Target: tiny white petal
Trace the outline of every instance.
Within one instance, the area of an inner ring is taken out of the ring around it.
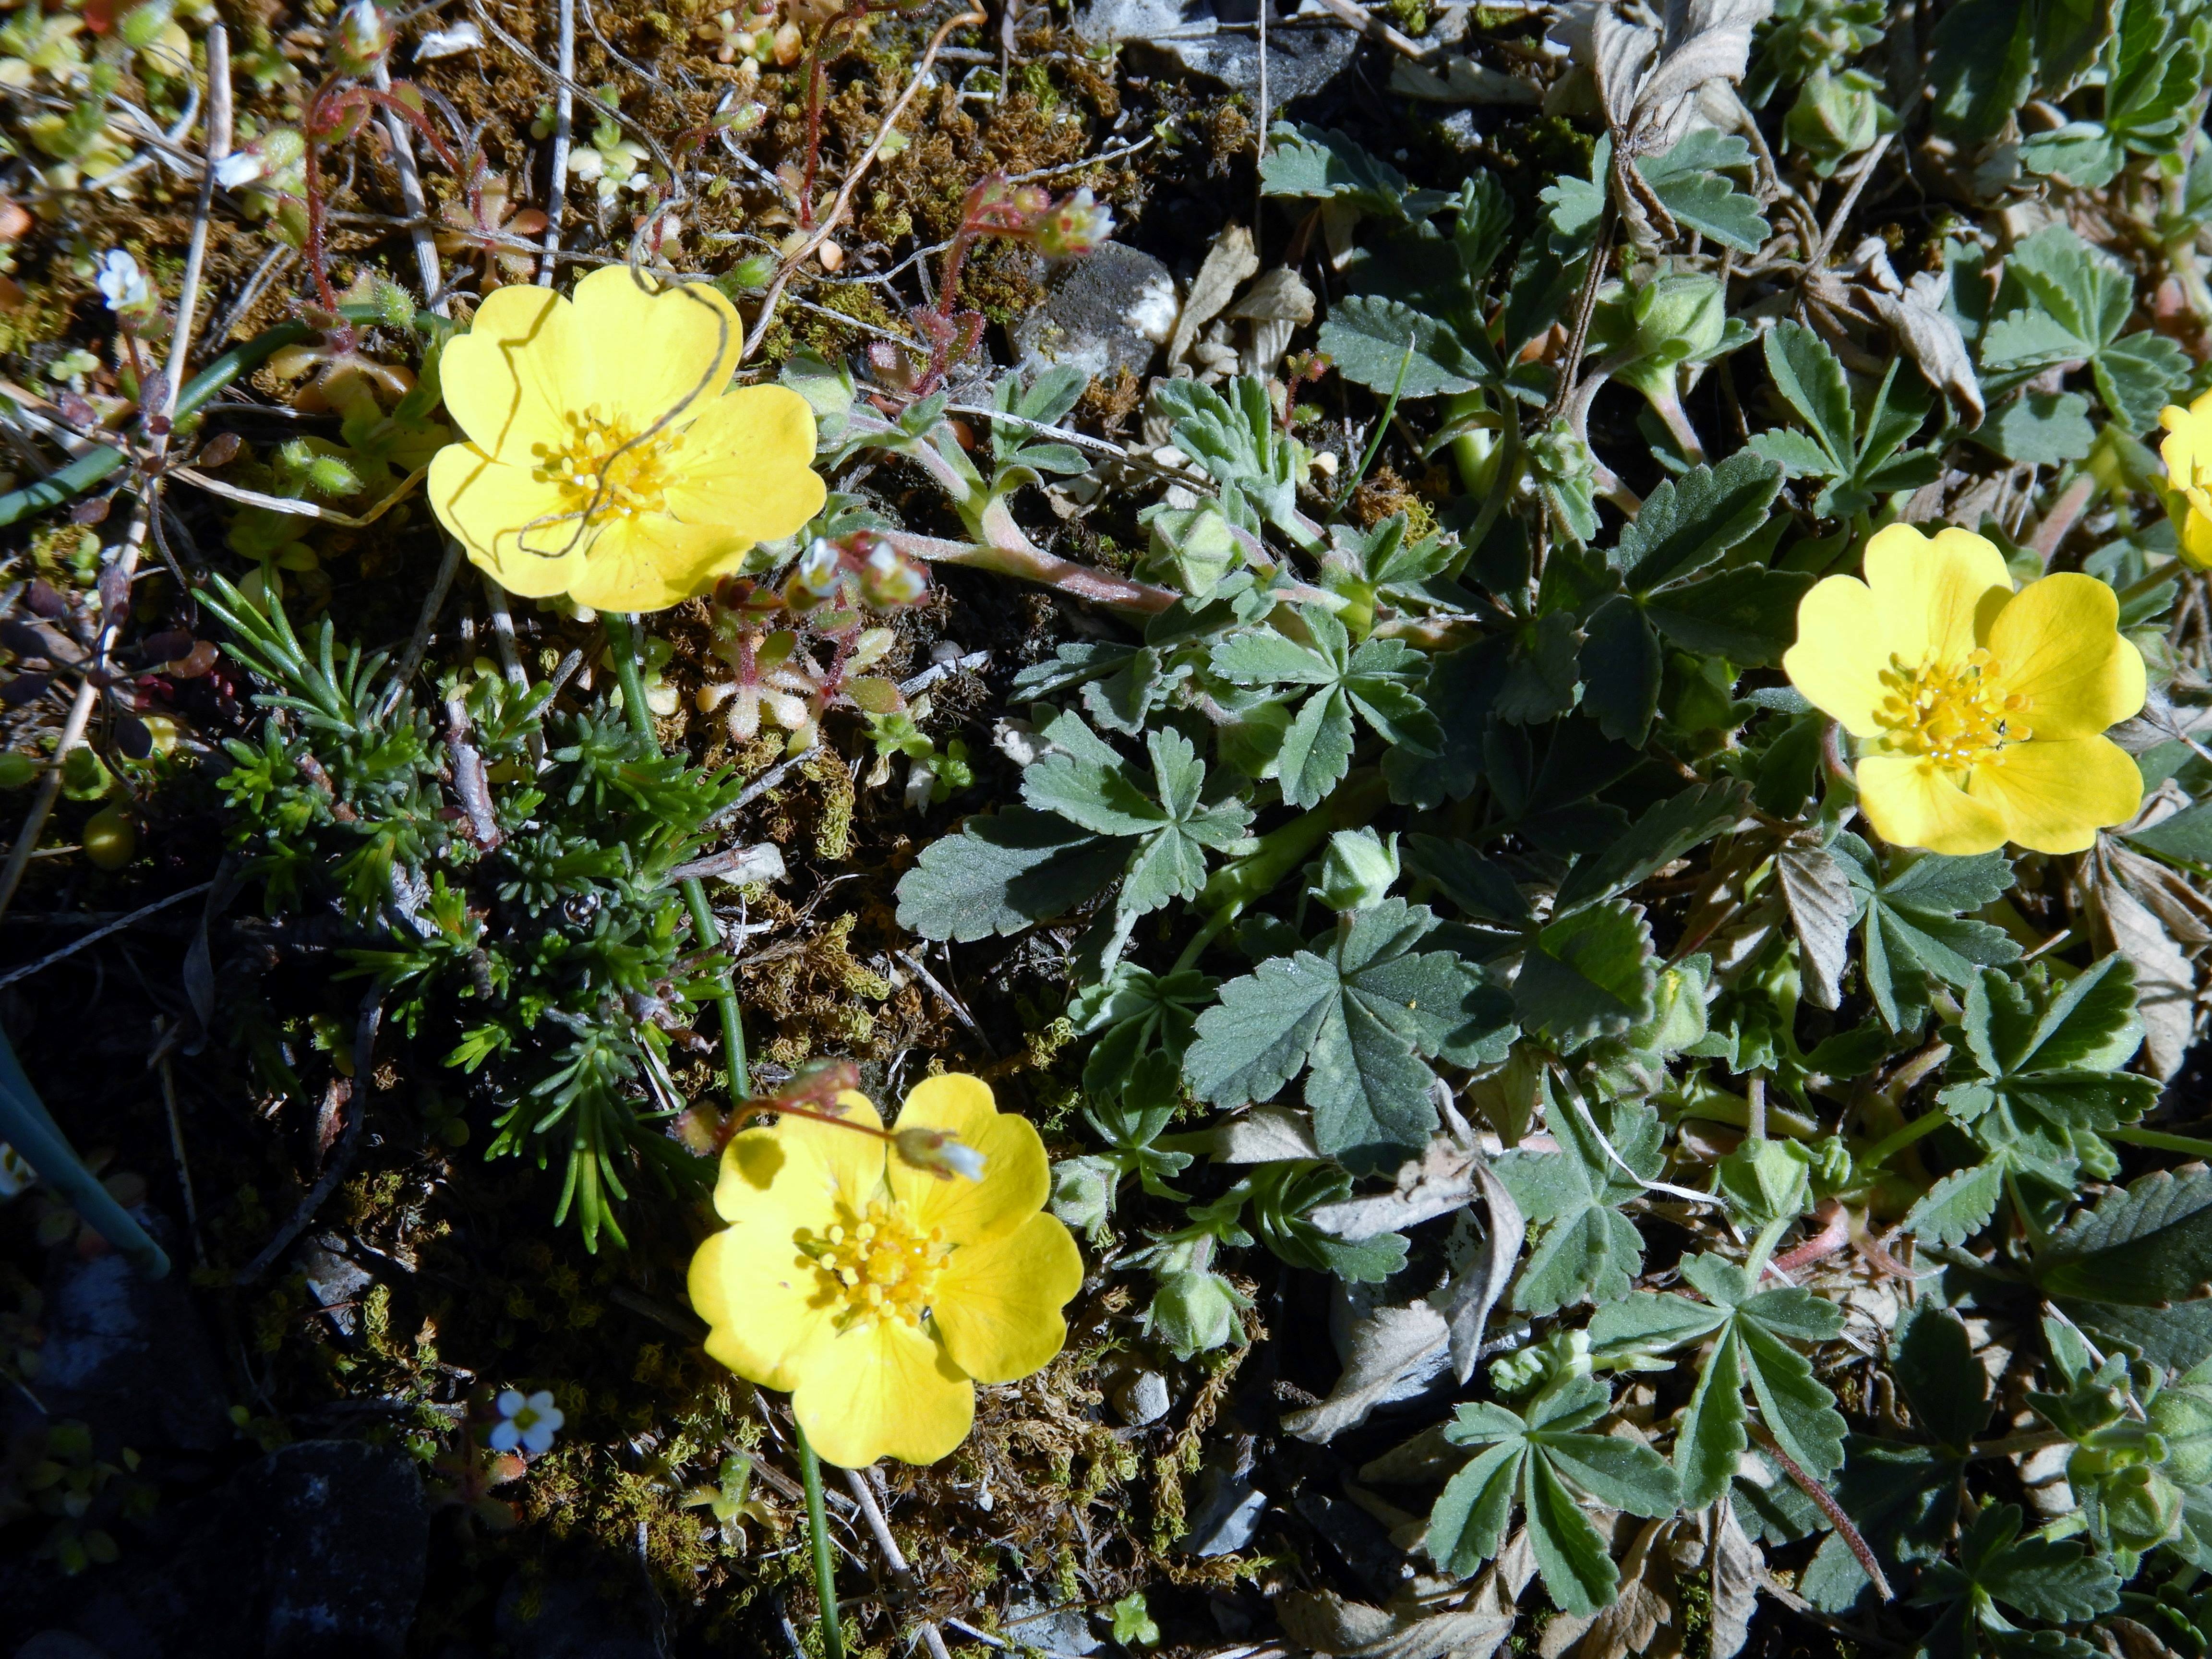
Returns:
[[[521,1440],[521,1433],[511,1421],[502,1421],[493,1427],[489,1437],[489,1443],[493,1451],[512,1452]]]
[[[426,32],[418,41],[415,52],[416,61],[427,61],[452,56],[483,47],[484,40],[481,29],[474,21],[463,21],[453,27]]]
[[[502,1417],[511,1419],[521,1411],[526,1403],[525,1395],[518,1389],[509,1389],[502,1391],[497,1397],[496,1405]]]
[[[217,163],[215,171],[216,182],[226,189],[236,189],[263,178],[265,170],[263,158],[252,149],[234,151]]]
[[[531,1395],[528,1399],[528,1404],[533,1410],[542,1413],[551,1412],[557,1419],[557,1412],[554,1411],[554,1396],[550,1390],[540,1390]]]
[[[939,1156],[957,1174],[972,1182],[979,1182],[982,1179],[986,1164],[985,1155],[977,1149],[957,1139],[948,1139],[939,1151]]]

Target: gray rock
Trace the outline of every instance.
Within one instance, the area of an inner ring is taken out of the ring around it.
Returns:
[[[111,1250],[88,1258],[65,1250],[54,1253],[46,1274],[45,1333],[36,1390],[52,1416],[82,1419],[91,1425],[105,1455],[120,1447],[210,1450],[231,1443],[232,1431],[223,1379],[180,1265],[161,1280],[148,1280],[121,1255]],[[177,1261],[176,1230],[143,1207],[135,1213]]]
[[[1080,1608],[1055,1608],[1050,1601],[1035,1597],[1011,1603],[1000,1629],[1006,1638],[1021,1646],[1057,1654],[1086,1656],[1098,1651],[1103,1644],[1092,1632]]]
[[[515,1577],[502,1594],[496,1612],[496,1631],[515,1659],[656,1659],[658,1651],[644,1613],[635,1606],[635,1586],[607,1586],[592,1577],[571,1575],[540,1579]]]
[[[1249,24],[1257,20],[1256,0],[1089,0],[1076,9],[1076,32],[1088,40],[1125,43],[1137,52],[1164,58],[1176,69],[1211,79],[1237,91],[1256,92],[1259,80],[1257,33],[1248,28],[1223,31],[1223,23]],[[1274,112],[1327,86],[1349,63],[1360,45],[1357,35],[1307,0],[1312,13],[1292,20],[1271,10],[1267,60],[1269,102]]]
[[[311,1236],[301,1246],[297,1259],[308,1289],[339,1333],[349,1337],[358,1334],[360,1320],[356,1300],[374,1281],[371,1274],[343,1252],[343,1242],[336,1234],[325,1233]]]
[[[15,1651],[14,1659],[111,1659],[108,1651],[93,1642],[63,1630],[51,1629],[35,1634]]]
[[[1260,1519],[1271,1499],[1243,1475],[1230,1475],[1217,1467],[1209,1467],[1201,1474],[1186,1533],[1176,1546],[1182,1553],[1204,1558],[1229,1554],[1246,1547],[1256,1533]]]
[[[364,1659],[368,1656],[400,1656],[422,1590],[429,1538],[429,1516],[419,1476],[410,1457],[397,1449],[355,1441],[301,1442],[272,1453],[247,1483],[246,1498],[262,1520],[264,1558],[263,1628],[269,1659]]]
[[[1173,330],[1178,307],[1176,286],[1168,267],[1152,256],[1118,242],[1108,242],[1084,258],[1060,263],[1047,275],[1044,301],[1015,329],[1014,342],[1021,356],[1019,367],[1028,373],[1063,362],[1082,368],[1091,377],[1112,382],[1123,369],[1142,376]]]
[[[1155,1422],[1166,1414],[1172,1402],[1166,1378],[1158,1372],[1145,1369],[1127,1378],[1113,1390],[1111,1400],[1116,1412],[1132,1426],[1142,1426]]]

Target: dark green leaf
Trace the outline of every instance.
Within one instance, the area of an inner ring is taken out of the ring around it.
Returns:
[[[1698,465],[1679,479],[1665,479],[1654,488],[1637,518],[1622,530],[1618,547],[1607,556],[1631,593],[1644,594],[1689,576],[1716,561],[1765,523],[1781,483],[1781,471],[1774,464],[1752,452],[1743,450],[1715,468]]]
[[[1127,854],[1124,843],[1090,834],[1056,815],[1014,806],[989,817],[969,820],[959,834],[933,841],[898,884],[898,921],[925,938],[968,942],[995,933],[1010,934],[1035,921],[1063,915],[1098,893],[1121,872]]]
[[[1533,939],[1513,989],[1522,1025],[1543,1031],[1555,1047],[1570,1052],[1601,1036],[1618,1035],[1650,1018],[1657,966],[1651,952],[1649,926],[1638,908],[1618,902],[1593,905],[1547,925]]]

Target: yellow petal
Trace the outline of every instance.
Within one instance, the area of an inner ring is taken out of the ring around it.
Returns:
[[[948,1351],[963,1370],[981,1383],[1012,1382],[1041,1369],[1061,1350],[1066,1335],[1061,1309],[1080,1287],[1084,1271],[1079,1250],[1066,1225],[1040,1210],[1009,1233],[955,1249],[943,1271],[933,1313]]]
[[[768,1225],[748,1221],[713,1234],[696,1252],[689,1271],[689,1293],[693,1308],[710,1327],[704,1346],[709,1356],[737,1374],[763,1387],[787,1390],[798,1384],[803,1355],[834,1332],[835,1293],[818,1268],[797,1248],[788,1232],[780,1236]]]
[[[567,590],[579,603],[599,610],[635,612],[663,610],[704,592],[721,575],[738,569],[751,544],[714,525],[687,525],[661,513],[606,521],[592,538],[588,556],[571,577]]]
[[[996,1113],[991,1091],[980,1079],[960,1073],[927,1078],[906,1097],[897,1127],[924,1127],[952,1132],[986,1159],[980,1182],[917,1170],[894,1157],[888,1171],[890,1188],[921,1229],[942,1228],[945,1240],[960,1247],[1011,1232],[1043,1206],[1050,1188],[1048,1161],[1036,1128],[1018,1115]]]
[[[663,284],[626,266],[607,266],[591,273],[577,283],[574,293],[575,327],[592,358],[592,379],[587,401],[595,401],[610,419],[625,416],[641,429],[672,415],[678,429],[698,419],[722,392],[738,362],[744,331],[734,309],[721,294],[706,284]]]
[[[861,1468],[887,1455],[910,1463],[934,1462],[958,1447],[973,1425],[974,1388],[937,1340],[898,1320],[855,1326],[805,1353],[792,1402],[794,1413],[822,1460],[843,1468]]]
[[[1905,756],[1875,755],[1860,759],[1856,774],[1862,808],[1876,834],[1893,845],[1920,848],[1950,855],[1971,855],[1996,849],[2007,841],[2007,823],[1996,806],[1969,795],[1953,781],[1954,775],[1925,762]]]
[[[1875,737],[1882,729],[1875,714],[1888,693],[1878,677],[1887,664],[1881,623],[1871,589],[1856,577],[1832,576],[1818,582],[1800,602],[1796,641],[1785,654],[1782,665],[1794,686],[1818,708],[1842,723],[1854,736]]]
[[[2185,563],[2199,569],[2212,568],[2212,493],[2202,488],[2190,488],[2180,497],[2182,510],[2174,515],[2179,519],[2179,550]]]
[[[1871,538],[1863,560],[1864,573],[1882,623],[1884,658],[1893,653],[1909,666],[1924,660],[1955,664],[1982,642],[1987,625],[2013,586],[1998,549],[1983,537],[1955,528],[1942,528],[1932,540],[1908,524],[1887,526]]]
[[[811,408],[796,393],[781,386],[758,386],[728,392],[709,404],[684,434],[680,479],[665,493],[668,509],[689,523],[714,525],[749,541],[772,540],[794,534],[819,512],[826,495],[825,485],[812,466],[816,448],[816,427]]]
[[[427,481],[428,497],[440,522],[461,542],[473,562],[493,575],[509,592],[531,599],[563,593],[583,570],[592,538],[576,519],[564,515],[558,491],[535,478],[526,467],[504,465],[471,444],[443,447],[434,458]]]
[[[1973,796],[1988,803],[2002,817],[2009,840],[2030,850],[2055,854],[2084,851],[2093,845],[2097,830],[2127,821],[2140,808],[2142,776],[2133,759],[2107,738],[2091,738],[2009,745],[2002,751],[2001,763],[1977,765],[1970,788]]]
[[[479,447],[509,462],[528,464],[537,444],[556,449],[567,441],[566,410],[581,406],[589,388],[585,361],[568,302],[535,285],[499,288],[483,300],[468,331],[449,341],[440,360],[441,388],[446,406],[465,434]]]
[[[717,1212],[728,1223],[758,1223],[792,1236],[802,1229],[821,1230],[836,1220],[837,1172],[820,1157],[813,1145],[785,1133],[787,1125],[746,1130],[732,1137],[721,1156],[714,1202]]]
[[[852,1211],[861,1211],[870,1200],[882,1194],[887,1146],[880,1138],[858,1130],[795,1116],[781,1117],[775,1132],[784,1137],[797,1149],[803,1149],[825,1170],[839,1200]],[[844,1091],[837,1097],[846,1121],[873,1128],[882,1127],[879,1115],[866,1096],[854,1091]]]
[[[2118,598],[2107,584],[2086,574],[2062,573],[2033,581],[2008,601],[1990,627],[1988,641],[2003,690],[2031,700],[2023,720],[2039,740],[2092,737],[2141,711],[2145,694],[2145,668],[2138,647],[2118,633]]]

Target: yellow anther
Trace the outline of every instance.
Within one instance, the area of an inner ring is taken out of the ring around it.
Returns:
[[[1963,770],[1978,764],[1996,763],[2005,745],[2027,740],[2031,734],[2021,718],[2032,706],[2026,695],[2007,691],[2001,682],[2004,665],[1979,647],[1956,663],[1928,662],[1910,666],[1895,656],[1879,678],[1889,690],[1875,715],[1887,732],[1889,747],[1947,769]]]

